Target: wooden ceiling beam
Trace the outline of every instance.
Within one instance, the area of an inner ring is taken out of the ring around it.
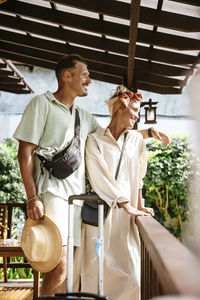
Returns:
[[[20,55],[23,55],[27,57],[34,58],[38,58],[47,62],[56,61],[57,61],[63,56],[57,53],[52,53],[50,52],[48,53],[45,51],[35,49],[26,47],[24,47],[20,45],[9,44],[4,42],[1,42],[1,50],[12,53],[20,53]]]
[[[16,53],[14,54],[5,52],[1,50],[0,51],[0,56],[8,59],[12,59],[16,61],[18,61],[27,65],[32,65],[47,68],[54,70],[56,65],[56,62],[46,62],[42,60],[38,59],[30,58],[24,56]],[[138,86],[139,88],[145,90],[157,93],[164,94],[180,94],[180,89],[159,87],[154,85],[149,85],[145,83],[140,83],[139,81]],[[108,82],[116,84],[123,84],[123,79],[124,78],[111,75],[107,75],[96,72],[93,70],[90,71],[92,79]]]
[[[172,1],[186,4],[196,6],[200,6],[199,0],[170,0]]]
[[[124,54],[128,54],[128,43],[107,39],[104,40],[100,37],[94,36],[84,33],[76,32],[72,30],[62,29],[54,26],[38,23],[40,22],[35,22],[23,19],[17,19],[16,17],[5,15],[0,12],[0,24],[4,27],[8,27],[24,32],[26,31],[32,34],[36,34],[41,36],[41,39],[44,35],[44,37],[56,39],[61,41],[73,43],[86,46],[107,51],[115,52],[117,50],[118,53]],[[14,35],[18,36],[15,31],[13,35],[11,31],[10,35],[14,36]],[[2,37],[4,37],[6,33],[4,35],[3,31],[0,31]],[[52,51],[57,52],[52,46]],[[42,40],[46,43],[46,38]],[[24,38],[20,36],[22,39]]]
[[[9,76],[14,76],[14,72],[7,69],[0,69],[0,77]]]
[[[161,87],[157,86],[144,83],[140,82],[138,84],[138,89],[145,90],[147,91],[156,93],[161,94],[181,94],[182,90],[182,89],[166,87]]]
[[[145,72],[138,72],[137,75],[137,81],[140,82],[151,84],[158,86],[165,87],[183,87],[186,85],[186,81],[185,80],[181,80],[173,78],[161,76],[158,76],[154,74],[149,74]]]
[[[114,76],[111,74],[100,73],[94,70],[91,70],[90,73],[91,78],[95,80],[111,83],[115,84],[120,85],[124,84],[123,78],[122,77]]]
[[[137,42],[139,42],[156,46],[160,47],[169,48],[176,50],[182,51],[185,50],[200,50],[200,40],[198,39],[193,39],[175,35],[164,33],[158,32],[154,32],[149,30],[143,29],[138,29],[138,35]]]
[[[17,53],[22,56],[28,57],[26,58],[29,59],[31,64],[32,59],[39,59],[40,61],[44,61],[47,64],[51,62],[55,62],[56,65],[56,63],[63,55],[52,53],[48,53],[45,51],[33,49],[30,48],[17,45],[18,46],[11,44],[7,44],[4,42],[1,43],[1,50],[5,53],[9,53],[13,55]],[[126,75],[126,68],[121,68],[121,73],[119,68],[112,66],[100,64],[100,59],[99,62],[95,63],[94,64],[95,58],[98,54],[98,52],[96,52],[92,53],[91,51],[85,56],[83,55],[82,50],[86,50],[81,48],[81,53],[75,52],[81,55],[87,60],[89,64],[89,68],[92,69],[93,67],[93,73],[95,72],[95,68],[98,73],[106,74],[106,73],[111,76],[115,76],[122,77],[125,73]],[[74,51],[69,51],[65,54],[74,53]],[[111,59],[116,59],[116,56]],[[115,83],[115,81],[112,80],[112,83]],[[93,57],[93,64],[91,61]],[[88,56],[89,60],[87,58]]]
[[[151,74],[151,73],[164,76],[184,76],[188,74],[192,76],[193,72],[191,69],[176,67],[177,66],[171,66],[163,64],[161,64],[153,62],[149,62],[141,60],[135,59],[135,69],[139,71],[146,71],[146,72]]]
[[[29,90],[21,89],[13,89],[5,87],[0,85],[0,91],[9,92],[9,93],[22,94],[28,94],[31,92]]]
[[[157,11],[157,10],[145,7],[141,7],[141,12],[139,22],[154,26],[161,27],[168,29],[180,31],[185,32],[199,32],[200,30],[200,25],[199,18],[189,16],[181,15],[181,14],[164,11]],[[178,6],[177,8],[177,13],[178,11]]]
[[[30,59],[29,64],[35,59],[39,58],[39,60],[46,62],[46,65],[51,62],[55,62],[53,66],[53,70],[60,56],[56,54],[52,54],[47,57],[46,52],[35,50],[37,51],[27,48],[23,48],[22,46],[8,45],[7,46],[2,43],[2,50],[14,55],[18,52],[20,56],[25,56]],[[104,75],[108,77],[112,77],[112,76],[120,78],[120,82],[125,82],[126,74],[126,68],[122,68],[105,65],[99,62],[89,62],[89,69],[92,74],[96,72],[102,76]],[[135,73],[138,80],[150,82],[154,84],[164,86],[174,86],[179,85],[184,86],[183,81],[172,78],[169,78],[161,76],[157,76],[154,74],[148,75],[147,72],[143,74],[140,68],[138,72],[136,68]],[[112,79],[112,83],[115,83],[119,81],[118,78],[115,80]],[[146,70],[144,68],[144,73]],[[15,57],[12,59],[16,59]],[[103,80],[106,81],[106,79]]]
[[[158,12],[158,11],[154,9],[141,6],[140,11],[139,22],[154,26],[157,26],[177,30],[188,32],[199,32],[200,28],[199,19],[194,17],[181,15],[174,13],[163,11]],[[51,2],[64,5],[73,7],[91,12],[98,13],[118,18],[129,20],[130,18],[130,9],[131,5],[129,3],[117,2],[114,0],[109,0],[109,6],[107,1],[91,0],[51,0]]]
[[[117,76],[121,77],[126,78],[127,74],[127,68],[123,67],[115,66],[110,66],[102,62],[92,61],[87,61],[88,63],[88,67],[89,71],[93,70],[94,72],[95,70],[101,73],[110,74],[114,74],[112,75]]]
[[[8,59],[12,59],[19,62],[23,63],[27,65],[42,67],[48,69],[55,70],[56,62],[50,62],[34,58],[28,57],[24,57],[26,56],[16,53],[12,53],[1,50],[0,51],[0,56],[5,58]],[[123,84],[123,78],[118,76],[115,76],[111,74],[108,74],[96,72],[93,70],[90,71],[91,78],[97,80],[105,82],[107,82],[115,84]]]
[[[140,8],[140,0],[133,0],[131,1],[130,20],[129,37],[129,41],[128,60],[128,67],[127,80],[127,84],[129,89],[133,88],[133,89],[137,90],[137,88],[134,83],[134,62],[136,50],[137,32],[139,16]]]
[[[35,66],[48,69],[55,70],[56,63],[54,62],[52,62],[41,60],[39,58],[27,57],[22,55],[22,54],[14,52],[16,53],[14,53],[5,51],[1,49],[0,50],[0,56],[6,58],[4,59],[8,59],[23,63],[30,66]],[[0,77],[1,75],[1,71],[3,70],[0,70]],[[14,73],[15,72],[11,73],[14,74]],[[2,75],[5,76],[5,75],[6,74]]]
[[[78,53],[84,57],[87,61],[89,65],[95,64],[100,65],[105,65],[113,71],[119,67],[119,71],[116,71],[119,73],[121,68],[121,73],[124,77],[124,72],[126,72],[127,66],[127,59],[123,57],[117,55],[111,54],[104,55],[103,53],[99,53],[98,51],[86,50],[82,48],[70,49],[66,49],[65,53],[55,53],[43,51],[43,49],[37,50],[39,49],[32,49],[28,43],[24,46],[25,45],[16,45],[11,43],[1,42],[2,50],[13,53],[19,53],[24,55],[28,57],[32,57],[39,58],[42,60],[49,62],[56,61],[65,54],[74,53]],[[169,66],[160,64],[150,63],[144,61],[136,60],[136,70],[140,70],[144,69],[145,70],[153,73],[158,72],[158,74],[165,74],[166,71],[168,76],[183,76],[184,74],[188,74],[188,69]],[[113,65],[111,64],[113,61]]]
[[[68,46],[70,47],[66,47],[65,55],[66,54],[76,53],[82,56],[89,61],[99,61],[99,62],[103,61],[107,64],[109,65],[127,67],[127,58],[125,57],[112,54],[106,54],[102,52],[90,50],[91,49],[80,48],[82,47]],[[31,48],[22,46],[23,45],[15,45],[10,43],[2,42],[1,43],[1,49],[4,51],[10,52],[14,54],[15,53],[19,53],[25,56],[30,57],[28,56],[37,58],[38,57],[42,60],[50,62],[53,61],[58,61],[63,55],[64,54],[48,52],[41,50]]]
[[[106,21],[100,21],[100,20],[82,16],[59,11],[55,11],[53,15],[51,9],[38,6],[18,1],[13,2],[15,3],[10,4],[10,2],[3,3],[0,8],[0,10],[9,12],[17,14],[23,16],[34,18],[37,20],[39,15],[41,16],[41,20],[68,27],[75,28],[109,36],[125,39],[129,40],[129,26]],[[138,28],[138,42],[157,45],[157,46],[170,48],[178,50],[200,50],[200,40],[194,39],[178,36],[173,36],[169,34],[158,32],[154,33],[149,30]]]
[[[15,1],[11,3],[9,1],[2,4],[0,10],[16,14],[17,15],[24,16],[49,22],[55,24],[69,27],[96,33],[101,34],[115,36],[115,37],[128,39],[128,32],[127,30],[128,26],[112,22],[104,21],[97,19],[87,17],[57,10],[52,14],[52,9],[44,7],[26,3],[25,2]]]
[[[66,46],[59,43],[54,42],[41,39],[32,37],[31,39],[23,35],[12,33],[8,31],[3,31],[3,29],[0,33],[0,41],[6,41],[6,38],[10,42],[14,44],[20,44],[27,47],[39,49],[49,52],[50,51],[64,55],[66,54]],[[151,62],[135,59],[135,70],[145,70],[146,72],[158,74],[165,76],[183,76],[187,74],[192,74],[190,69],[173,66]],[[117,56],[111,54],[113,58],[112,60],[116,62],[116,67],[127,68],[127,60],[125,65],[121,65],[118,63]],[[155,55],[150,56],[155,60],[156,55],[156,51],[160,51],[155,49]],[[94,63],[98,63],[97,59],[97,55],[94,53],[95,60]],[[102,58],[101,64],[107,64],[107,61],[103,60],[103,56]],[[142,53],[143,47],[138,46],[139,50],[138,51]],[[178,59],[176,56],[173,61],[177,63]],[[94,61],[88,60],[90,66]],[[164,51],[164,57],[168,56]],[[1,35],[4,32],[5,38]],[[88,56],[91,58],[91,51]],[[146,60],[151,57],[146,56]],[[44,66],[48,69],[48,64]],[[193,60],[194,62],[196,58],[194,56]],[[84,57],[87,59],[88,57]],[[46,48],[43,47],[46,46]],[[147,53],[148,55],[148,50]]]
[[[6,68],[6,64],[2,62],[0,64],[0,68]]]
[[[12,85],[6,84],[8,83],[4,84],[3,82],[0,82],[0,87],[2,87],[3,89],[3,87],[11,89],[16,89],[14,90],[21,89],[26,89],[26,86],[22,83],[18,83],[20,84],[13,83]]]
[[[91,37],[91,35],[80,34],[80,38],[78,38],[79,32],[76,37],[76,32],[68,31],[61,33],[58,28],[51,26],[49,27],[49,31],[47,25],[36,23],[30,21],[24,20],[22,24],[21,23],[22,20],[18,20],[14,17],[6,16],[0,13],[0,21],[1,25],[6,26],[6,24],[10,24],[11,28],[29,30],[33,33],[38,34],[42,33],[47,34],[47,37],[65,41],[65,33],[68,42],[74,42],[73,38],[75,37],[76,41],[78,40],[80,45],[90,46],[95,45],[97,49],[105,50],[116,52],[120,54],[128,54],[128,44],[126,43],[105,39],[105,42],[99,37]],[[169,51],[157,49],[150,51],[148,47],[138,45],[136,48],[136,57],[171,64],[183,65],[192,64],[195,62],[196,58],[195,56],[178,53],[176,53]],[[13,32],[2,30],[0,32],[0,39],[5,41],[6,40],[18,44],[24,44],[28,42],[30,46],[42,48],[52,52],[59,52],[65,54],[66,46],[65,44],[59,43],[36,37],[29,37]]]
[[[128,3],[113,0],[109,0],[109,6],[107,1],[105,0],[101,1],[97,0],[75,0],[77,1],[71,0],[51,0],[51,2],[59,4],[66,6],[74,7],[80,9],[99,14],[101,14],[124,19],[129,20],[130,18],[130,4]]]
[[[21,82],[21,79],[17,77],[12,76],[14,77],[6,76],[4,77],[0,80],[1,85],[2,84],[15,84]]]
[[[196,56],[168,51],[154,48],[150,50],[149,47],[139,46],[137,46],[136,49],[136,57],[155,61],[161,62],[174,65],[183,65],[187,66],[188,65],[192,65],[196,60]]]
[[[104,54],[97,51],[87,50],[78,47],[72,49],[76,54],[77,52],[81,55],[88,61],[89,65],[93,65],[91,64],[96,63],[107,65],[111,68],[112,72],[113,71],[112,67],[117,67],[122,68],[125,70],[120,69],[123,75],[127,67],[127,59],[123,57],[117,55],[111,54],[104,55]],[[187,74],[191,74],[190,69],[173,66],[145,61],[136,59],[135,62],[135,66],[136,70],[146,70],[146,72],[152,73],[169,76],[183,76]],[[13,52],[17,50],[20,54],[21,50],[23,53],[23,45],[29,56],[30,51],[28,50],[32,48],[31,43],[29,38],[25,37],[21,40],[21,45],[16,46],[11,44],[11,47],[8,46],[4,49]],[[45,50],[40,47],[36,48],[36,50],[39,49],[43,52],[43,59],[45,56],[45,61],[49,56],[50,52],[48,52],[48,45],[49,41],[46,41],[46,48]],[[68,53],[66,46],[64,46],[65,51],[57,52],[56,53],[62,56]],[[54,61],[56,61],[55,57],[56,56],[51,56],[48,61],[52,61],[52,57]],[[55,42],[54,48],[59,50],[59,46]],[[7,44],[4,40],[2,46]],[[41,54],[39,52],[34,54],[36,55]],[[40,41],[37,42],[42,46]],[[24,45],[24,38],[26,42]],[[53,53],[50,54],[53,55]],[[113,63],[113,65],[110,64]],[[48,69],[48,63],[47,66]],[[38,38],[33,38],[36,39]]]

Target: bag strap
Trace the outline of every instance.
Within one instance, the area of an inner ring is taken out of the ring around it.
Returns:
[[[119,160],[119,161],[116,172],[115,177],[116,181],[118,177],[118,176],[121,163],[123,154],[124,152],[126,140],[127,134],[128,133],[127,131],[124,135],[124,138],[122,147],[121,154]]]
[[[74,110],[76,110],[75,123],[75,135],[78,139],[80,136],[80,119],[79,114],[77,109]]]

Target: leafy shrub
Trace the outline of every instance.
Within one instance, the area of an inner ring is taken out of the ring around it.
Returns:
[[[3,203],[24,202],[25,196],[25,192],[23,184],[21,179],[18,162],[17,159],[17,146],[15,142],[10,139],[6,139],[3,143],[0,144],[0,202]]]
[[[147,206],[153,207],[155,212],[155,218],[166,228],[173,234],[181,240],[182,238],[182,222],[186,221],[188,217],[188,204],[189,180],[191,173],[192,157],[191,150],[188,144],[188,137],[176,136],[178,137],[173,137],[170,146],[166,149],[162,149],[162,144],[154,140],[146,146],[149,152],[147,173],[144,179],[143,195]]]
[[[31,268],[8,268],[7,271],[8,279],[33,279],[33,269]],[[12,259],[11,257],[11,262],[13,262],[17,263],[22,262],[22,264],[25,260],[24,257],[13,257]],[[0,271],[0,279],[3,280],[4,278],[3,268],[1,268]],[[0,258],[0,262],[2,263],[3,262],[3,258]]]
[[[23,184],[21,179],[19,167],[17,159],[17,153],[18,151],[16,143],[12,139],[7,139],[0,144],[0,203],[13,203],[24,202],[25,196],[25,192]],[[8,278],[10,279],[29,278],[33,278],[32,269],[30,268],[8,268]],[[12,234],[12,238],[17,238],[18,234],[17,226],[19,218],[24,212],[19,208],[14,208],[13,211]],[[12,262],[23,262],[25,258],[18,258],[16,257],[11,259]],[[0,279],[3,279],[3,269],[0,269]],[[0,260],[2,261],[2,257]]]

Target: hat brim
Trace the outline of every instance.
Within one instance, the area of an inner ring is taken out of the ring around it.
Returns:
[[[62,238],[59,230],[57,226],[48,216],[44,215],[45,216],[41,219],[37,220],[27,219],[24,226],[22,233],[21,240],[21,246],[25,256],[31,266],[37,271],[44,273],[49,272],[54,269],[59,262],[62,254]],[[28,227],[33,226],[42,223],[49,227],[49,233],[51,237],[55,242],[52,248],[52,254],[51,259],[46,262],[36,262],[31,260],[26,250],[27,245],[30,241],[27,240],[27,231]]]

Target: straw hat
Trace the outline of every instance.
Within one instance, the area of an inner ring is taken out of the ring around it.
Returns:
[[[28,261],[32,267],[36,270],[40,272],[48,272],[55,268],[59,261],[62,253],[62,240],[60,232],[58,228],[54,222],[48,217],[45,214],[43,219],[37,220],[27,219],[24,226],[22,233],[21,240],[21,246]]]

